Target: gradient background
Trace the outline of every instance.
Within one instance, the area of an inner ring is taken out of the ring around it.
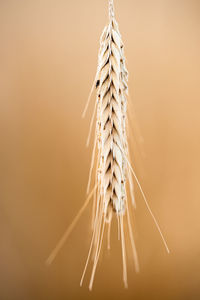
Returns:
[[[64,247],[51,267],[46,267],[44,262],[66,228],[71,222],[84,201],[91,153],[85,146],[92,106],[89,110],[86,119],[82,120],[81,116],[96,70],[100,34],[107,20],[107,1],[89,0],[80,1],[48,0],[0,0],[0,165],[0,300],[17,300],[108,299],[200,299],[200,154],[200,0],[115,0],[116,15],[124,41],[129,73],[129,87],[135,112],[144,141],[133,148],[132,156],[135,156],[135,169],[151,206],[159,222],[172,253],[168,256],[139,192],[136,187],[137,210],[135,214],[135,233],[141,268],[141,273],[136,276],[131,260],[128,268],[129,290],[124,290],[122,280],[122,268],[120,244],[116,240],[114,229],[111,252],[104,251],[96,275],[93,293],[88,292],[89,271],[82,289],[78,286],[89,247],[91,204],[87,209]],[[140,147],[144,149],[146,156],[142,155]],[[139,136],[136,131],[134,135],[139,142]]]

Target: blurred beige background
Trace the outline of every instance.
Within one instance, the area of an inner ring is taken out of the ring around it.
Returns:
[[[136,275],[131,261],[128,267],[129,290],[124,290],[122,280],[122,269],[120,245],[114,236],[110,254],[105,250],[98,267],[93,292],[88,292],[89,269],[82,289],[78,286],[87,254],[91,235],[90,228],[91,204],[87,209],[64,247],[51,267],[47,268],[44,263],[50,252],[74,217],[84,201],[92,147],[86,150],[85,145],[92,108],[92,104],[84,121],[80,118],[95,74],[100,34],[107,20],[107,1],[28,0],[0,0],[0,165],[0,300],[14,300],[111,299],[200,299],[200,116],[200,0],[115,0],[116,15],[124,41],[129,73],[129,86],[135,112],[144,140],[145,158],[140,154],[139,145],[134,147],[132,154],[135,162],[135,169],[151,206],[159,222],[172,253],[167,255],[156,229],[139,192],[136,187],[137,210],[135,214],[135,233],[141,268],[140,274]]]

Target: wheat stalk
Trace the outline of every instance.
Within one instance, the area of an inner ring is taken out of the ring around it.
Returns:
[[[82,285],[91,255],[93,262],[92,272],[88,288],[92,289],[93,284],[102,244],[105,228],[107,226],[108,249],[110,246],[110,234],[112,218],[115,215],[118,221],[118,236],[121,241],[123,269],[123,279],[125,287],[128,287],[127,278],[126,247],[125,238],[124,218],[126,218],[129,236],[132,248],[136,272],[139,272],[139,264],[132,229],[129,211],[129,206],[127,194],[127,185],[129,188],[133,206],[135,206],[132,175],[133,175],[140,190],[150,213],[162,238],[168,252],[168,248],[159,226],[149,206],[143,191],[135,173],[130,163],[126,130],[127,126],[127,115],[128,73],[125,62],[124,47],[119,30],[117,22],[114,15],[114,8],[113,1],[109,0],[109,23],[104,29],[100,39],[100,48],[98,56],[98,64],[96,76],[85,108],[83,114],[85,116],[91,97],[93,89],[96,85],[97,96],[93,115],[87,140],[87,145],[89,144],[92,126],[94,121],[95,113],[97,114],[95,137],[90,170],[87,191],[89,194],[95,159],[95,154],[97,151],[95,177],[95,185],[78,214],[47,260],[48,265],[52,262],[59,251],[88,204],[91,197],[94,196],[93,203],[93,208],[92,227],[93,231],[92,238],[88,255],[80,284]]]

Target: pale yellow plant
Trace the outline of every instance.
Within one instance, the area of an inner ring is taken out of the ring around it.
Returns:
[[[87,205],[91,197],[94,196],[93,207],[92,227],[93,231],[91,243],[88,256],[81,280],[80,284],[82,285],[86,270],[91,256],[93,263],[92,272],[88,288],[92,289],[96,269],[102,244],[105,228],[107,225],[108,245],[110,249],[110,229],[113,216],[116,216],[118,221],[118,236],[121,241],[123,270],[123,279],[125,287],[128,287],[127,278],[126,247],[124,222],[126,221],[128,225],[128,231],[132,249],[136,272],[139,272],[139,266],[130,217],[130,209],[127,194],[127,188],[129,188],[133,206],[135,207],[135,202],[133,190],[133,184],[132,175],[133,175],[140,189],[146,204],[151,214],[160,233],[166,247],[167,251],[169,251],[158,224],[148,204],[139,182],[130,164],[129,153],[126,130],[127,124],[128,71],[125,64],[124,47],[116,20],[114,14],[114,8],[113,1],[109,0],[109,23],[104,29],[100,41],[100,46],[97,71],[92,90],[96,85],[97,95],[94,112],[92,117],[87,144],[89,144],[92,126],[96,114],[97,116],[95,138],[88,184],[87,191],[89,194],[92,175],[96,161],[94,187],[85,203],[59,243],[48,259],[48,263],[52,262],[61,247]],[[91,93],[84,111],[83,116],[85,115],[91,97]],[[97,158],[94,157],[97,152]]]

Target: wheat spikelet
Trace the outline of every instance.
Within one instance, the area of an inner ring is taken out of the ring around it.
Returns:
[[[125,64],[124,50],[123,44],[117,23],[114,16],[114,12],[113,1],[109,1],[109,24],[105,27],[100,40],[100,47],[98,59],[98,66],[96,78],[97,98],[97,112],[96,135],[94,150],[97,144],[98,151],[96,177],[97,189],[95,197],[94,210],[95,215],[93,218],[93,234],[91,248],[94,248],[94,260],[91,279],[89,287],[92,288],[94,277],[102,242],[105,224],[108,224],[108,247],[110,247],[109,243],[110,229],[113,213],[117,216],[119,223],[119,236],[121,236],[123,264],[123,277],[125,286],[127,287],[126,253],[125,246],[123,219],[127,209],[126,181],[128,172],[127,163],[128,151],[126,131],[126,107],[128,88],[127,84],[128,78],[128,73]],[[132,233],[132,230],[129,230],[131,238],[136,268],[138,271],[138,260]],[[90,171],[88,190],[90,185],[91,173]],[[81,281],[82,283],[86,268],[85,269]],[[92,160],[91,171],[93,167],[93,158]],[[87,259],[86,267],[88,263]]]
[[[128,225],[129,236],[132,248],[136,272],[139,272],[139,264],[130,219],[127,192],[127,180],[129,183],[129,188],[133,206],[136,207],[134,197],[132,175],[133,175],[137,183],[142,194],[148,209],[155,223],[167,250],[169,252],[168,248],[159,226],[149,206],[140,184],[129,161],[129,154],[126,131],[127,121],[127,117],[126,110],[127,106],[128,84],[128,73],[125,63],[124,48],[118,26],[114,16],[114,8],[113,1],[109,0],[109,23],[104,29],[100,41],[100,48],[98,58],[98,64],[97,73],[95,78],[97,93],[95,108],[97,112],[96,135],[94,145],[90,171],[87,191],[89,192],[94,161],[95,150],[97,146],[97,160],[95,184],[97,188],[94,195],[92,224],[93,234],[90,248],[84,271],[81,280],[81,286],[83,281],[90,257],[93,248],[93,265],[89,288],[92,289],[93,282],[101,248],[105,227],[108,226],[108,250],[110,247],[110,231],[113,214],[117,216],[118,222],[118,235],[121,240],[123,268],[123,279],[125,287],[128,287],[127,278],[126,253],[124,227],[124,218],[126,217]],[[90,133],[86,144],[89,144]]]
[[[89,285],[89,289],[92,289],[93,284],[100,253],[105,230],[107,226],[108,250],[110,247],[110,234],[112,218],[116,215],[118,222],[118,236],[121,241],[123,269],[123,279],[125,287],[128,287],[127,278],[127,271],[124,220],[127,221],[129,237],[132,249],[136,272],[139,272],[139,264],[132,229],[129,211],[129,206],[127,193],[128,186],[134,208],[135,202],[133,190],[133,176],[141,192],[148,209],[155,223],[167,250],[169,252],[166,242],[162,234],[159,226],[149,206],[140,184],[130,163],[126,131],[127,125],[127,116],[128,72],[126,68],[123,44],[117,23],[115,19],[113,1],[109,0],[109,23],[104,29],[100,39],[100,48],[98,56],[98,64],[96,76],[85,108],[83,114],[84,117],[90,101],[93,90],[96,84],[97,97],[87,140],[87,145],[89,144],[93,122],[96,114],[97,118],[94,144],[88,182],[87,191],[89,194],[94,165],[96,160],[95,177],[95,183],[93,188],[79,212],[49,257],[46,263],[50,264],[54,259],[88,204],[93,195],[93,210],[92,225],[93,233],[89,251],[85,266],[80,283],[82,285],[91,255],[93,263],[91,276]],[[95,154],[97,151],[97,156],[95,161]]]

